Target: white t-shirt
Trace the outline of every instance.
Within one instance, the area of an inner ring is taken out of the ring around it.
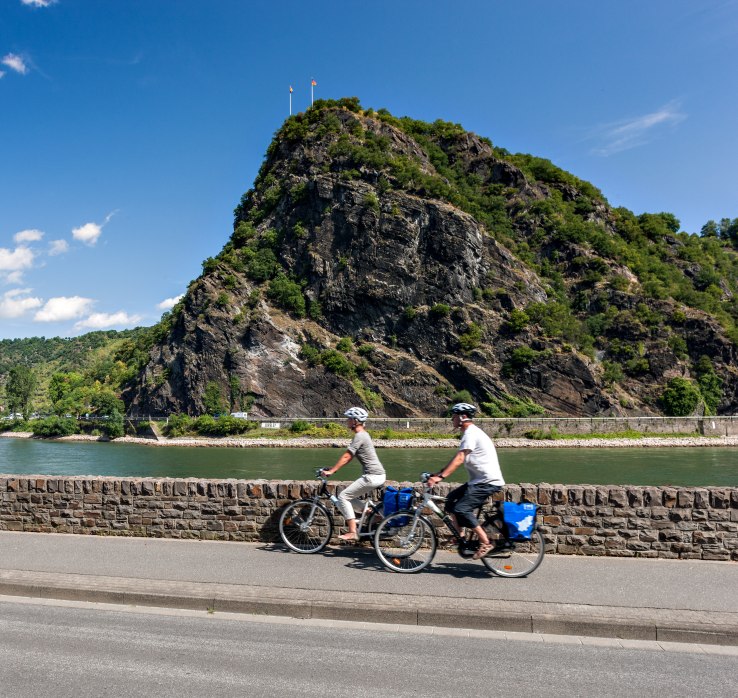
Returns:
[[[489,436],[481,429],[472,423],[463,432],[460,444],[459,450],[468,450],[464,463],[469,475],[469,484],[478,484],[483,483],[492,484],[502,487],[505,483],[501,471],[495,447]]]

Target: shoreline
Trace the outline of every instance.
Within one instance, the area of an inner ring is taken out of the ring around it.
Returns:
[[[181,437],[169,439],[160,439],[125,436],[112,440],[103,437],[80,434],[56,438],[34,437],[31,432],[1,432],[0,438],[38,439],[43,441],[124,443],[158,447],[226,448],[345,448],[350,440],[349,435],[345,439],[335,438],[302,438],[282,439],[260,438],[203,438]],[[505,438],[493,439],[497,449],[589,448],[594,449],[621,448],[671,448],[738,447],[738,436],[712,437],[672,437],[665,435],[639,438],[534,440],[521,438]],[[375,448],[425,448],[454,449],[458,447],[459,438],[439,439],[417,439],[390,440],[374,439]]]

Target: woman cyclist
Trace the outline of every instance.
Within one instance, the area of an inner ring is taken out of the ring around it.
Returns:
[[[338,506],[345,518],[348,528],[348,532],[337,537],[342,540],[351,541],[358,541],[356,516],[351,500],[359,497],[383,485],[386,479],[386,472],[377,455],[370,436],[365,429],[365,423],[368,417],[367,411],[359,407],[352,407],[343,414],[347,419],[349,428],[354,432],[354,436],[346,451],[332,468],[322,470],[323,475],[328,476],[332,475],[356,456],[362,466],[362,476],[342,491],[338,496]]]

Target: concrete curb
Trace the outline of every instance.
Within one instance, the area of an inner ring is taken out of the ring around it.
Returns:
[[[142,579],[10,570],[1,570],[0,575],[0,595],[184,609],[281,616],[304,619],[319,619],[517,632],[738,646],[738,613],[717,613],[683,610],[655,609],[636,609],[609,606],[490,600],[466,600],[453,597],[426,597],[385,593],[325,592],[303,589]]]

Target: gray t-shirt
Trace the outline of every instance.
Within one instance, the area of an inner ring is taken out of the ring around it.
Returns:
[[[361,431],[356,433],[347,449],[350,453],[358,459],[362,466],[362,474],[367,475],[384,475],[386,474],[383,466],[378,458],[370,436],[366,431]]]

